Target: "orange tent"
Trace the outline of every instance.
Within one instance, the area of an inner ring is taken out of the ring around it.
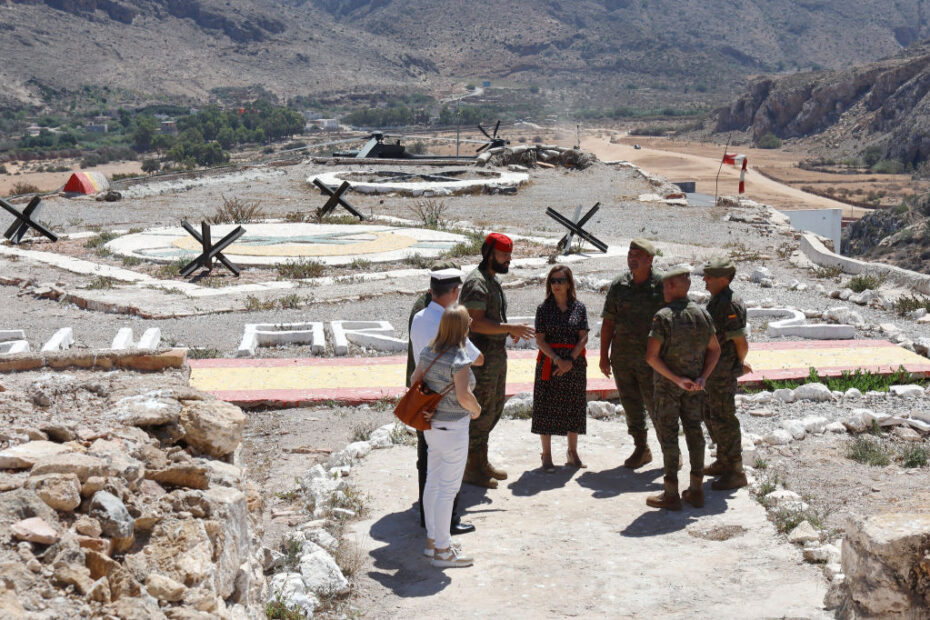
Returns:
[[[89,194],[95,194],[109,190],[109,184],[104,174],[100,172],[75,172],[70,177],[64,187],[64,192],[68,193],[88,195]]]

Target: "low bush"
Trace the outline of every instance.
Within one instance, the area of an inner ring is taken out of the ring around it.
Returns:
[[[869,275],[857,275],[849,280],[846,286],[855,292],[860,293],[866,290],[875,290],[879,288],[884,281],[884,277]]]
[[[771,132],[769,132],[760,137],[756,144],[756,148],[767,149],[777,149],[782,147],[782,140],[776,136]]]
[[[326,265],[316,260],[302,259],[289,260],[282,264],[277,264],[276,269],[279,280],[293,280],[319,277],[325,274]]]
[[[892,302],[892,306],[896,313],[902,316],[919,309],[923,308],[930,312],[930,298],[916,295],[904,295]]]
[[[846,454],[847,458],[863,464],[867,464],[871,466],[886,466],[890,464],[892,459],[892,452],[882,440],[867,436],[859,436],[852,441],[847,445]]]
[[[247,201],[237,198],[227,198],[222,195],[223,205],[217,208],[215,213],[211,218],[207,218],[207,222],[213,224],[219,224],[232,223],[239,224],[260,221],[266,217],[264,210],[262,209],[259,201]]]
[[[815,367],[810,367],[807,379],[803,380],[777,380],[763,379],[763,385],[766,390],[773,391],[777,389],[793,389],[802,384],[816,382],[824,384],[832,391],[845,391],[853,387],[864,393],[871,391],[888,391],[892,385],[923,384],[926,380],[919,379],[914,376],[902,366],[897,369],[894,373],[883,375],[859,368],[854,371],[844,370],[840,376],[821,377]]]

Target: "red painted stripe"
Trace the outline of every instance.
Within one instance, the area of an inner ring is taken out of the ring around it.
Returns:
[[[395,355],[378,357],[300,358],[237,358],[195,359],[187,360],[192,368],[247,368],[308,366],[352,366],[378,364],[406,364],[406,356]],[[793,350],[846,348],[897,347],[894,343],[884,340],[816,340],[814,341],[788,341],[751,343],[751,350]],[[529,359],[537,356],[537,350],[508,350],[508,359]]]

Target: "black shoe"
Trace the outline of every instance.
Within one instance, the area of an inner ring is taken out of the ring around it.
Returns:
[[[454,523],[450,526],[450,535],[456,535],[468,533],[472,532],[476,529],[474,525],[469,523],[458,521],[460,522]]]

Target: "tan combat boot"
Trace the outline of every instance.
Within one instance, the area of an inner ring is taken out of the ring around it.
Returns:
[[[647,505],[651,507],[668,509],[669,510],[681,510],[682,506],[680,497],[678,491],[678,485],[677,480],[664,479],[664,492],[657,495],[648,497],[646,501]]]
[[[729,465],[718,457],[713,463],[703,468],[703,476],[715,477],[725,475],[729,470]]]
[[[481,454],[477,453],[469,453],[465,471],[463,477],[463,482],[469,484],[483,488],[496,489],[498,484],[496,479],[492,478],[486,473],[481,465]]]
[[[741,488],[747,486],[748,482],[745,474],[741,460],[732,464],[728,472],[713,482],[711,486],[715,490],[729,490]]]
[[[682,500],[683,500],[695,507],[700,508],[704,506],[704,495],[702,487],[703,480],[703,476],[691,474],[690,479],[690,487],[681,493]]]
[[[634,436],[635,451],[624,461],[624,467],[634,469],[642,466],[652,461],[652,455],[646,441],[647,437],[646,433],[641,433]]]
[[[484,472],[489,476],[497,480],[506,480],[508,476],[507,472],[493,466],[489,461],[487,457],[487,448],[486,446],[481,454],[481,466]]]

